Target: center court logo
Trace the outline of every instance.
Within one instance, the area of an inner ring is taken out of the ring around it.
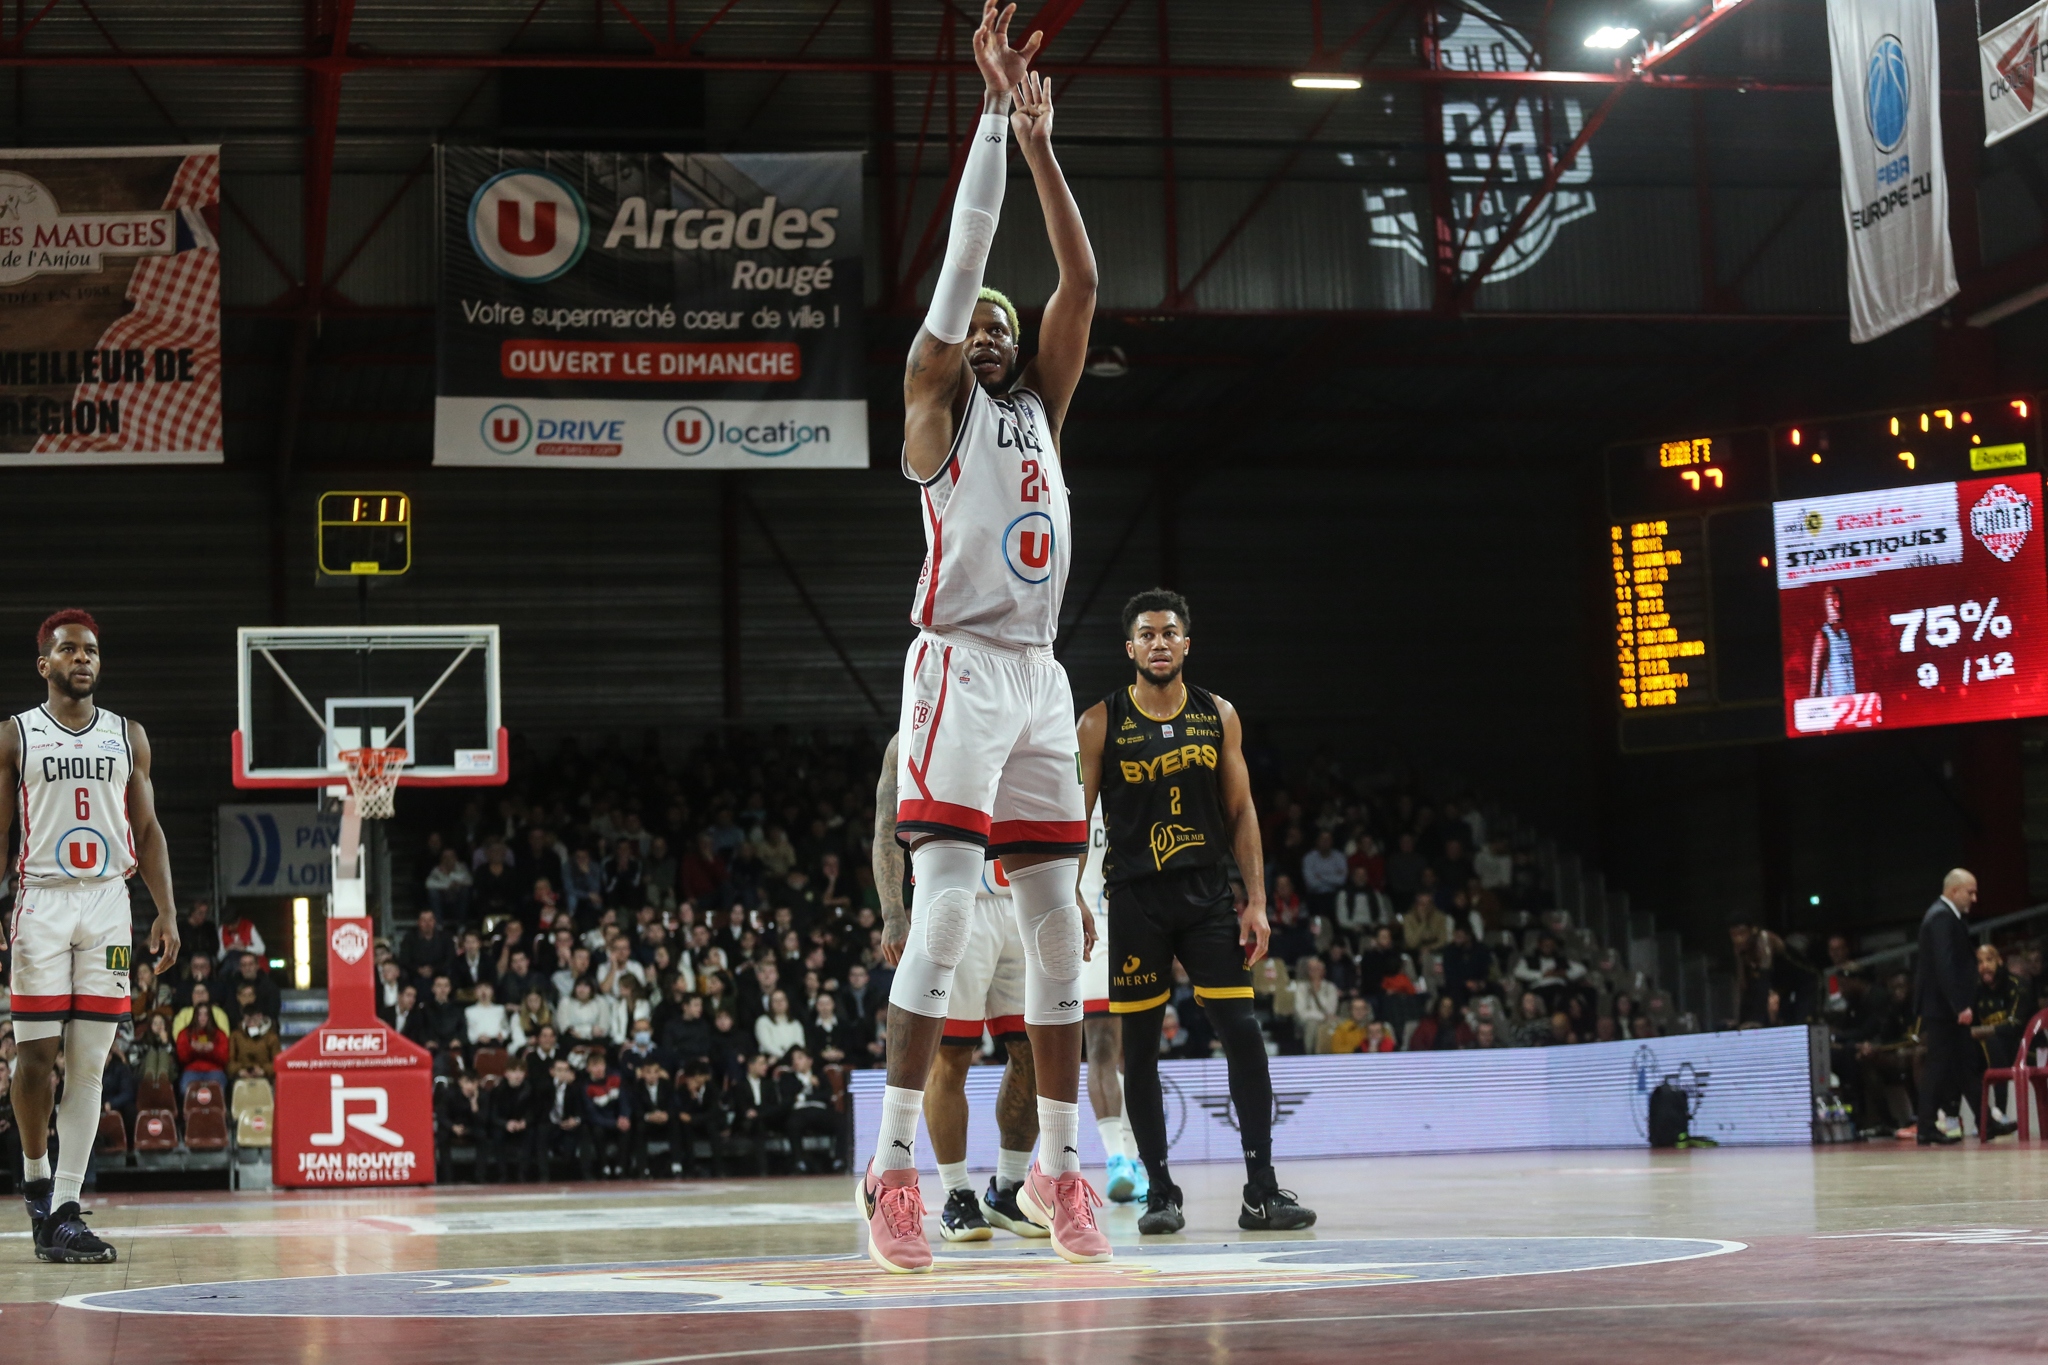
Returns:
[[[472,198],[468,214],[469,238],[477,257],[496,274],[524,283],[543,283],[559,277],[578,263],[589,241],[588,215],[580,194],[563,178],[535,168],[503,171],[482,183]]]

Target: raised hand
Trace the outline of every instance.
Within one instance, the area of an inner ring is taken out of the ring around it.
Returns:
[[[1031,61],[1043,42],[1043,32],[1033,32],[1021,49],[1011,47],[1007,30],[1017,8],[1013,2],[998,10],[994,0],[985,0],[982,20],[973,37],[976,64],[983,76],[988,94],[1005,99],[1011,97],[1025,78]]]
[[[1011,117],[1013,138],[1020,150],[1027,152],[1041,152],[1049,149],[1054,118],[1050,80],[1036,72],[1029,72],[1015,90],[1015,104]]]

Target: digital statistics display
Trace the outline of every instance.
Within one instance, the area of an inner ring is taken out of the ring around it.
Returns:
[[[2048,568],[2042,549],[2042,478],[2038,472],[2010,474],[1783,500],[1773,504],[1786,732],[1793,737],[1878,728],[1898,728],[2048,714]]]

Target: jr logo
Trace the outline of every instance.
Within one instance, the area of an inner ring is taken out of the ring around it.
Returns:
[[[404,1138],[384,1125],[389,1116],[389,1093],[381,1086],[348,1087],[340,1074],[331,1074],[329,1131],[310,1135],[309,1142],[316,1147],[339,1147],[345,1142],[345,1128],[352,1128],[391,1147],[404,1147]],[[369,1103],[372,1112],[352,1114],[346,1112],[349,1103]]]
[[[1004,553],[1009,569],[1020,581],[1034,585],[1046,582],[1051,575],[1050,567],[1054,549],[1054,524],[1051,516],[1043,512],[1025,512],[1011,522],[1004,532]]]

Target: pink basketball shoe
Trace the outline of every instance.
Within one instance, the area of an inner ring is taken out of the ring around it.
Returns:
[[[1018,1206],[1030,1219],[1049,1230],[1054,1251],[1063,1259],[1076,1265],[1103,1262],[1113,1258],[1112,1244],[1096,1224],[1094,1211],[1103,1201],[1079,1170],[1051,1178],[1034,1162],[1023,1185],[1017,1191]]]
[[[894,1273],[915,1273],[929,1271],[932,1256],[923,1225],[925,1213],[916,1169],[887,1170],[876,1176],[871,1161],[856,1189],[856,1204],[869,1229],[869,1256],[881,1269]]]

